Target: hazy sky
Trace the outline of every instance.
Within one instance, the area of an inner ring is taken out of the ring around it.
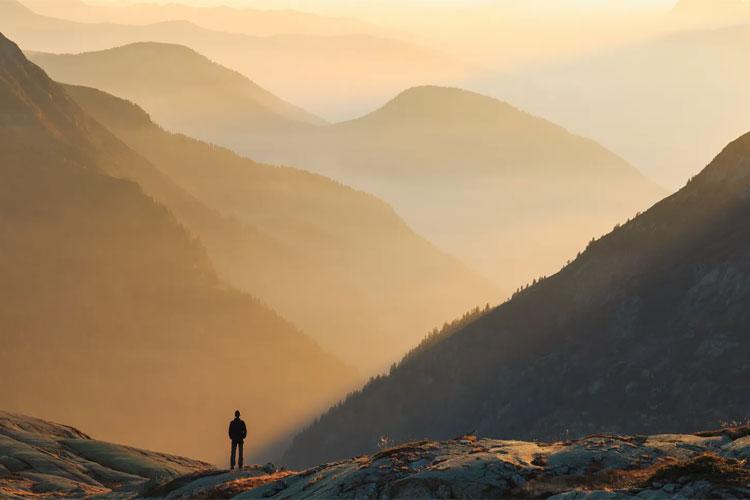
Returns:
[[[346,10],[357,9],[377,5],[381,8],[386,5],[393,7],[402,7],[406,4],[415,5],[428,5],[435,6],[442,5],[466,7],[470,6],[494,4],[547,4],[551,7],[560,6],[577,6],[631,8],[647,8],[651,7],[660,9],[672,7],[677,0],[509,0],[181,0],[177,3],[199,5],[225,5],[237,7],[290,8],[312,11]],[[88,0],[88,3],[107,3],[111,4],[124,3],[144,3],[144,0]],[[150,0],[149,3],[174,3],[176,0]]]

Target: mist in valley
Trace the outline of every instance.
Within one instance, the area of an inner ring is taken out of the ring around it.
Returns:
[[[640,338],[642,332],[678,335],[668,316],[647,305],[678,296],[680,287],[647,286],[654,275],[701,296],[685,276],[722,289],[728,305],[739,301],[745,287],[727,285],[746,269],[735,247],[714,249],[715,241],[734,246],[746,236],[730,231],[724,218],[742,213],[746,143],[739,142],[712,162],[725,146],[750,130],[750,2],[739,0],[338,1],[216,0],[212,1],[0,0],[0,400],[0,409],[74,425],[100,439],[227,465],[226,424],[238,407],[249,426],[245,462],[282,460],[299,467],[378,450],[378,439],[449,438],[459,425],[535,437],[520,425],[539,408],[483,397],[484,391],[524,400],[519,390],[500,385],[503,378],[544,393],[535,377],[589,377],[558,360],[563,354],[604,372],[605,341],[588,343],[595,330],[618,339],[638,338],[668,362],[676,355],[661,343]],[[679,423],[681,432],[740,407],[723,375],[710,373],[728,403],[714,412],[694,412]],[[608,428],[601,416],[584,421],[562,404],[549,411],[581,433]],[[734,334],[746,318],[732,305],[732,316],[717,329],[742,354],[748,340]],[[679,322],[691,335],[712,329],[720,308]],[[648,364],[626,342],[627,376]],[[661,419],[643,417],[643,430],[665,432]],[[677,210],[682,207],[700,226],[701,240]],[[674,251],[684,269],[658,265]],[[712,200],[710,217],[699,210],[697,199]],[[572,399],[585,406],[588,400],[566,383]],[[440,394],[452,402],[450,411],[437,410]],[[692,374],[667,380],[680,388]],[[546,417],[529,423],[529,429],[547,426]],[[673,309],[690,314],[687,301]],[[436,425],[425,423],[434,408]]]

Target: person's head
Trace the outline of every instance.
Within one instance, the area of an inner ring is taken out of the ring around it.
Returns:
[[[240,411],[238,410],[237,409],[234,413],[235,417],[238,418],[240,417]]]

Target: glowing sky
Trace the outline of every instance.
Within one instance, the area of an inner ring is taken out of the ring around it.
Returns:
[[[660,9],[669,8],[675,4],[677,0],[177,0],[149,0],[149,3],[181,3],[208,6],[223,5],[237,7],[292,8],[309,11],[326,11],[339,10],[343,11],[358,10],[363,8],[370,9],[376,5],[380,8],[386,8],[403,7],[407,4],[414,6],[461,6],[465,7],[481,5],[502,4],[514,4],[544,3],[553,8],[563,6],[588,6],[594,8],[655,8]],[[143,0],[88,0],[88,3],[107,3],[111,4],[134,3],[143,3]]]

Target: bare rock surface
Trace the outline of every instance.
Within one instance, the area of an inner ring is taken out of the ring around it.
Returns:
[[[203,462],[94,440],[76,429],[30,417],[0,411],[0,498],[48,498],[70,497],[77,498],[101,495],[113,495],[117,497],[131,497],[153,484],[167,481],[198,471],[210,470],[213,466]]]
[[[582,439],[551,443],[486,439],[468,435],[445,441],[428,440],[406,443],[372,454],[324,464],[297,473],[270,464],[249,466],[238,471],[219,470],[204,462],[97,441],[73,428],[0,411],[0,498],[166,498],[170,499],[267,498],[439,499],[552,498],[556,500],[683,499],[750,499],[750,466],[747,459],[750,445],[750,426],[728,428],[695,434],[671,434],[647,436],[592,435]]]
[[[374,499],[463,498],[553,498],[558,500],[674,499],[747,498],[750,494],[750,469],[747,462],[736,457],[746,449],[750,426],[692,435],[618,436],[612,435],[596,435],[573,441],[554,443],[544,443],[480,439],[470,436],[444,441],[422,441],[404,444],[372,455],[334,462],[296,473],[273,470],[262,476],[257,469],[198,479],[166,494],[171,498],[362,498]]]

